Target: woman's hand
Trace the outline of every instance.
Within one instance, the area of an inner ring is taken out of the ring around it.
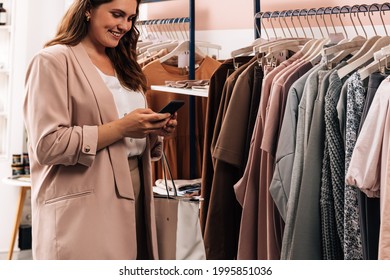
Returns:
[[[168,120],[168,121],[160,130],[156,131],[156,134],[160,136],[169,136],[173,134],[177,126],[177,113],[174,113]]]
[[[159,135],[167,135],[173,130],[176,125],[176,120],[170,120],[170,114],[166,113],[162,114],[153,112],[151,109],[136,109],[120,119],[99,126],[98,131],[98,140],[97,149],[99,150],[108,146],[125,137],[138,138],[143,138],[151,133],[155,133]]]
[[[170,120],[169,118],[171,114],[167,113],[162,114],[153,112],[151,109],[137,109],[125,115],[120,121],[120,125],[123,137],[140,138],[146,137],[149,133],[156,132],[162,130],[169,125]]]

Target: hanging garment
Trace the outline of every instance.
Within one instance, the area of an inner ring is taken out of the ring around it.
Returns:
[[[315,99],[317,94],[319,85],[318,86],[319,79],[318,75],[320,71],[325,69],[325,64],[319,64],[307,78],[299,105],[299,110],[298,114],[295,152],[293,160],[291,179],[290,196],[288,202],[286,217],[286,224],[283,236],[281,259],[300,259],[301,254],[299,252],[301,249],[304,253],[307,249],[302,245],[298,245],[296,249],[294,246],[295,242],[306,242],[296,230],[303,229],[307,226],[306,223],[298,226],[295,222],[300,192],[300,177],[303,171],[303,161],[305,153],[306,153],[305,148],[308,136],[305,136],[305,122],[310,122]],[[311,246],[310,252],[315,252],[315,246]],[[294,256],[292,254],[292,249],[297,250]],[[296,224],[299,229],[295,229]]]
[[[268,238],[275,239],[275,233],[269,233],[267,226],[267,214],[273,219],[273,213],[267,210],[267,201],[272,202],[272,199],[269,194],[267,186],[259,189],[260,183],[259,171],[261,167],[260,163],[262,152],[258,150],[261,144],[267,104],[272,84],[273,79],[281,70],[286,68],[302,56],[302,53],[297,53],[287,60],[283,62],[268,74],[263,80],[260,104],[255,125],[252,136],[248,160],[242,177],[234,186],[236,197],[243,209],[240,228],[238,254],[237,259],[269,259],[268,251],[272,251],[271,256],[279,255],[275,242],[269,243]],[[273,231],[274,227],[272,223],[270,230]]]
[[[319,204],[320,200],[321,177],[323,156],[325,137],[324,110],[324,99],[329,86],[329,78],[331,73],[344,64],[339,64],[333,71],[326,70],[325,63],[319,71],[309,78],[306,86],[309,86],[308,82],[313,83],[312,87],[311,93],[303,96],[299,107],[304,106],[305,115],[304,120],[304,130],[303,143],[304,157],[302,161],[302,173],[294,174],[295,164],[295,158],[293,170],[292,181],[297,180],[301,183],[296,206],[295,223],[293,223],[291,246],[289,255],[289,259],[323,259],[322,246],[321,217]],[[299,155],[296,150],[295,156]],[[299,177],[294,180],[295,176]]]
[[[389,203],[390,199],[389,186],[389,146],[390,124],[389,104],[390,98],[389,92],[390,88],[390,81],[387,77],[380,85],[376,93],[365,121],[363,125],[355,146],[346,178],[346,183],[358,187],[370,197],[380,197],[380,215],[381,219],[378,256],[378,259],[390,259],[390,226],[388,218],[390,214]]]
[[[338,119],[337,106],[342,87],[344,81],[339,78],[337,70],[331,74],[329,88],[325,97],[325,143],[322,176],[321,195],[320,202],[323,239],[324,259],[343,259],[344,227],[344,190],[345,186],[344,182],[345,174],[345,150]]]
[[[200,221],[203,235],[204,233],[204,228],[209,205],[211,188],[214,172],[211,151],[211,143],[215,126],[215,123],[225,82],[228,75],[228,70],[233,70],[234,68],[233,59],[228,59],[222,63],[218,69],[214,73],[210,79],[210,83],[208,95],[205,124],[204,147],[202,163],[202,173],[201,194],[203,199],[200,206]],[[253,57],[235,57],[235,62],[242,64],[246,63]]]
[[[164,85],[166,80],[175,81],[188,79],[187,73],[182,73],[182,69],[174,66],[162,64],[159,60],[155,60],[144,67],[143,71],[146,76],[148,89],[146,93],[146,97],[151,110],[158,111],[166,105],[170,101],[175,99],[185,101],[185,105],[178,112],[178,124],[174,135],[165,137],[164,142],[164,150],[171,167],[174,179],[190,179],[190,138],[189,117],[189,96],[180,94],[156,91],[150,89],[150,85]],[[195,141],[196,151],[194,151],[196,164],[194,172],[196,177],[201,177],[201,163],[203,147],[204,120],[207,98],[195,97]],[[214,59],[206,56],[195,72],[195,79],[203,80],[209,79],[221,63]],[[157,178],[163,178],[161,162],[152,162],[154,183]]]
[[[345,170],[348,170],[348,168],[357,137],[360,123],[365,101],[366,88],[363,83],[358,72],[354,72],[347,81],[348,88],[347,95],[346,133],[345,140]],[[359,260],[363,259],[363,252],[361,238],[361,230],[359,222],[359,211],[358,198],[360,191],[354,186],[345,185],[344,206],[344,259],[349,260]]]
[[[358,196],[359,202],[360,224],[362,237],[363,259],[368,260],[378,260],[379,229],[380,227],[380,199],[378,198],[369,197],[364,193],[360,191]],[[375,95],[379,86],[386,76],[378,72],[379,73],[374,73],[369,76],[368,81],[367,93],[360,124],[359,127],[359,135]]]
[[[255,65],[254,70],[254,83],[252,91],[252,98],[250,104],[250,108],[246,139],[249,140],[245,144],[245,148],[243,156],[244,161],[243,164],[243,169],[246,166],[249,154],[250,144],[250,139],[251,140],[255,125],[261,98],[261,93],[262,83],[264,75],[262,67],[259,65]],[[243,175],[244,170],[242,170]]]
[[[215,122],[215,126],[211,143],[211,153],[213,154],[215,149],[216,143],[219,137],[219,135],[226,113],[232,94],[234,88],[238,78],[245,69],[255,61],[256,61],[256,57],[252,57],[250,61],[242,65],[231,74],[226,80],[220,102],[220,107],[219,105],[218,111]]]
[[[246,144],[247,127],[254,76],[254,68],[257,62],[251,60],[242,72],[237,76],[233,73],[229,78],[235,75],[237,78],[230,97],[226,96],[225,112],[221,127],[212,155],[214,162],[214,174],[211,188],[210,203],[205,224],[205,230],[204,234],[205,246],[208,259],[236,259],[239,229],[241,214],[241,208],[236,199],[234,194],[233,185],[242,175],[243,165],[244,159],[242,158],[244,149]]]
[[[298,113],[298,108],[304,89],[307,79],[311,73],[320,67],[318,65],[310,70],[292,85],[289,91],[286,104],[286,108],[280,133],[280,136],[276,152],[275,163],[276,163],[272,181],[270,188],[270,192],[275,203],[284,221],[286,222],[287,210],[287,206],[290,194],[291,179],[295,148],[295,142],[297,129]],[[282,252],[284,251],[282,242]],[[284,259],[283,255],[281,258]],[[285,235],[286,227],[284,233]]]

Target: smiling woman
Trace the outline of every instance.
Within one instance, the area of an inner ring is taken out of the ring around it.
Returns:
[[[24,103],[24,117],[29,141],[28,150],[30,159],[32,187],[33,243],[33,257],[39,259],[158,259],[152,187],[150,161],[161,158],[162,137],[173,133],[177,125],[176,115],[156,113],[147,107],[144,93],[146,80],[136,60],[136,46],[139,34],[135,26],[141,0],[74,0],[61,22],[55,38],[48,42],[43,49],[33,57],[26,74],[26,95]]]

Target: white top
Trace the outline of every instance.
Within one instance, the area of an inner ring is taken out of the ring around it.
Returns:
[[[141,108],[146,108],[146,103],[144,94],[142,92],[129,90],[123,87],[116,76],[111,76],[107,75],[102,72],[96,67],[100,75],[110,91],[113,95],[114,99],[117,109],[118,113],[118,117],[121,118],[128,113],[136,109]],[[146,138],[134,138],[126,137],[125,140],[128,152],[128,157],[136,156],[140,155],[144,152],[146,145]]]

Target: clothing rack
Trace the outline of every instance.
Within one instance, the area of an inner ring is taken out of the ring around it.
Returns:
[[[390,3],[387,2],[382,4],[377,4],[375,3],[370,5],[364,4],[351,6],[346,6],[338,7],[340,6],[330,7],[325,7],[306,9],[301,9],[281,11],[277,11],[269,12],[270,11],[256,13],[256,18],[261,19],[269,18],[292,17],[300,17],[325,15],[338,14],[336,15],[343,14],[348,14],[380,12],[390,11]],[[372,10],[373,6],[377,10]]]
[[[364,13],[364,15],[368,15],[371,25],[376,33],[373,22],[371,18],[374,12],[379,12],[383,26],[385,26],[384,22],[383,17],[386,11],[390,11],[390,3],[386,2],[382,4],[373,3],[375,4],[365,4],[349,6],[347,5],[343,6],[325,7],[305,9],[301,9],[278,11],[273,11],[257,12],[255,15],[256,25],[260,31],[261,21],[264,19],[276,19],[285,18],[289,17],[292,22],[293,17],[301,18],[302,17],[308,21],[308,17],[315,17],[318,23],[317,17],[321,16],[325,24],[325,28],[327,28],[327,24],[326,24],[324,19],[324,15],[334,15],[339,16],[342,14],[350,14],[352,23],[356,31],[357,30],[354,22],[352,19],[352,14],[356,15],[360,13]],[[357,17],[362,28],[364,33],[367,35],[365,30],[359,17]],[[334,31],[335,27],[332,17],[330,17]],[[341,24],[346,31],[343,24],[341,21]],[[318,27],[322,33],[320,26],[318,25]],[[311,27],[309,23],[310,29]],[[303,28],[301,24],[302,30]]]

